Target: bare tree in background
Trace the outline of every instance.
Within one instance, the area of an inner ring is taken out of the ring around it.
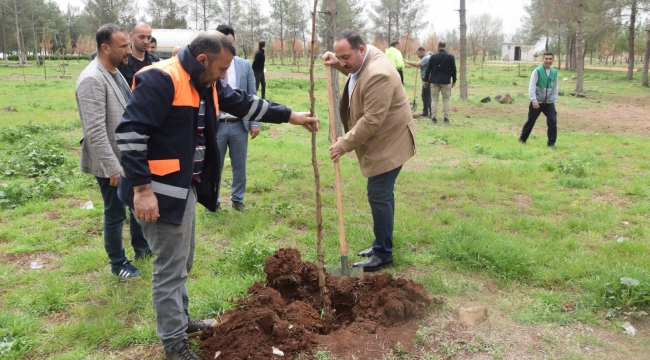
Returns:
[[[578,0],[578,17],[577,21],[578,25],[576,37],[576,50],[577,54],[576,59],[576,84],[575,93],[583,93],[584,75],[584,65],[583,42],[584,20],[584,0]]]
[[[337,0],[327,0],[326,21],[326,27],[328,30],[328,37],[326,40],[327,51],[333,51],[333,45],[337,30]],[[343,135],[342,121],[340,117],[340,105],[339,101],[340,97],[339,74],[337,70],[330,66],[325,68],[327,72],[328,68],[331,72],[333,92],[333,105],[335,109],[336,119],[336,136],[339,137]],[[328,138],[330,142],[332,141],[331,136],[332,131],[328,131]]]
[[[275,35],[279,38],[280,42],[280,62],[283,66],[284,62],[284,53],[285,55],[284,46],[286,26],[289,10],[289,0],[270,0],[270,4],[272,8],[271,12],[271,16],[274,20],[275,24]]]
[[[467,78],[466,61],[467,63],[466,38],[467,29],[466,20],[466,11],[465,0],[460,0],[460,7],[459,11],[460,21],[460,50],[459,48],[460,64],[459,74],[460,80],[460,100],[467,100],[468,96],[467,82]]]
[[[649,29],[645,31],[648,38],[646,41],[645,46],[645,56],[643,60],[643,80],[641,80],[641,85],[645,86],[649,86],[648,83],[648,66],[650,63],[650,28],[647,28]]]
[[[265,26],[268,20],[268,18],[262,14],[259,6],[257,0],[244,0],[242,11],[242,16],[240,19],[240,28],[238,39],[239,47],[244,53],[244,58],[248,58],[248,53],[252,54],[255,50],[255,46],[260,40],[264,40],[263,37]],[[267,47],[268,49],[271,41],[267,41]]]

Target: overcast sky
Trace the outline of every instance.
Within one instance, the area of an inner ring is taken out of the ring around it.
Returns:
[[[524,5],[528,4],[531,0],[466,0],[467,14],[467,19],[486,13],[488,13],[503,20],[503,30],[510,38],[520,26],[521,19],[524,15]],[[459,16],[457,11],[460,1],[458,0],[425,0],[430,6],[429,10],[425,18],[438,34],[459,26]],[[83,4],[81,0],[54,0],[62,9],[66,9],[68,3],[83,9]],[[146,0],[139,0],[141,10],[146,7]],[[261,0],[265,8],[268,8],[268,0]],[[368,4],[373,0],[361,0]],[[424,28],[422,33],[426,32]]]

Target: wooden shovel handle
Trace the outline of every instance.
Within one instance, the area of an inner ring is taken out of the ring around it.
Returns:
[[[338,160],[334,162],[335,180],[335,189],[337,205],[338,220],[340,251],[340,256],[347,256],[347,251],[345,235],[344,224],[342,201],[342,196],[340,178],[339,164]],[[330,66],[326,66],[327,83],[329,103],[329,121],[332,144],[336,143],[337,139],[335,119],[336,119],[336,114],[334,104],[334,97],[332,85],[332,71]]]
[[[416,68],[415,75],[414,92],[414,104],[416,100],[417,83],[417,75],[418,73]]]

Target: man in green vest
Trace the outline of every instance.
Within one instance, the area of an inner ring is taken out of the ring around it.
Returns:
[[[547,146],[554,148],[557,136],[557,113],[555,109],[555,103],[558,97],[558,73],[557,69],[551,66],[554,60],[554,55],[550,52],[546,52],[543,58],[543,64],[532,70],[529,86],[529,95],[530,101],[528,119],[524,126],[521,134],[519,138],[519,142],[525,144],[531,132],[540,113],[544,113],[547,119],[547,123],[548,129],[547,133],[548,137]]]

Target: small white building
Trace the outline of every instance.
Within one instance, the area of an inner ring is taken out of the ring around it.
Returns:
[[[502,44],[502,61],[535,61],[534,52],[534,45],[528,45],[520,43],[509,42]]]

